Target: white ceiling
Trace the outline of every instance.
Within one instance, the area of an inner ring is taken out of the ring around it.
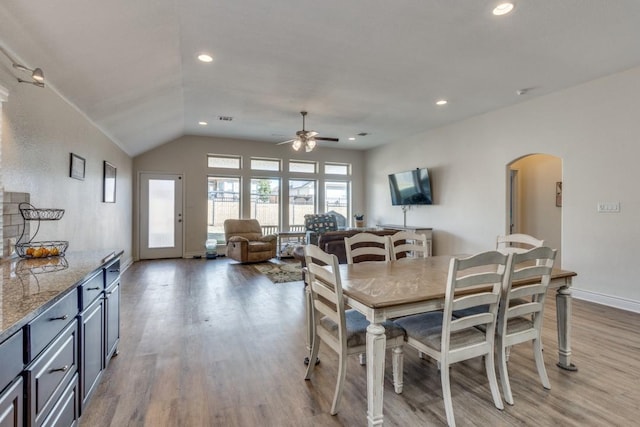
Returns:
[[[28,66],[44,69],[48,91],[52,88],[74,104],[129,154],[136,155],[185,134],[253,139],[273,143],[291,138],[301,127],[300,110],[309,110],[306,128],[319,131],[321,136],[341,138],[339,143],[320,143],[324,146],[365,149],[600,77],[640,65],[640,0],[515,0],[515,12],[499,18],[490,14],[497,1],[481,0],[102,0],[46,0],[8,1],[0,2],[0,44]],[[216,58],[208,65],[195,60],[200,52],[208,52]],[[441,97],[450,100],[446,107],[436,107],[433,103]],[[346,139],[362,131],[370,134],[353,142]],[[9,60],[0,57],[0,68],[10,69]],[[532,88],[525,96],[515,93],[522,88]],[[233,116],[231,122],[217,120],[219,116]],[[200,119],[210,122],[207,127],[198,126]]]

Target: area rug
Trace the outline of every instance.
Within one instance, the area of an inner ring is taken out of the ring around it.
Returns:
[[[274,283],[283,283],[303,280],[302,275],[302,269],[300,261],[285,259],[280,260],[274,260],[262,263],[254,264],[253,266],[257,271],[266,276]]]

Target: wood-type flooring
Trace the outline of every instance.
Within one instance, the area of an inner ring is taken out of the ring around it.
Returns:
[[[80,421],[80,426],[366,426],[366,367],[358,364],[357,356],[349,359],[342,401],[336,417],[329,414],[337,372],[337,355],[321,345],[320,362],[311,381],[304,381],[305,329],[303,282],[274,284],[251,268],[225,258],[213,260],[163,260],[135,262],[121,277],[121,338],[118,357],[113,358]],[[554,294],[550,293],[546,309],[543,340],[546,365],[552,388],[546,391],[540,384],[529,343],[514,347],[508,367],[515,404],[500,411],[494,407],[481,359],[459,363],[450,368],[453,403],[457,426],[624,426],[640,424],[640,315],[581,301],[573,300],[573,360],[579,371],[571,372],[558,369]],[[433,362],[419,359],[415,351],[405,346],[404,392],[397,396],[392,389],[390,355],[387,359],[384,401],[385,426],[446,426],[439,371]]]

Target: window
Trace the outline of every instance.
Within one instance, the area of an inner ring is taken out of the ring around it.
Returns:
[[[280,206],[280,180],[276,178],[253,178],[251,181],[251,217],[257,219],[262,227],[269,227],[274,231],[279,230]]]
[[[348,219],[350,210],[350,199],[349,182],[345,181],[325,181],[325,212],[334,211],[339,213],[347,219],[347,224],[349,223]]]
[[[275,171],[281,171],[281,161],[277,159],[269,159],[251,158],[251,170]]]
[[[229,155],[207,155],[208,163],[208,167],[212,168],[235,169],[239,170],[241,167],[241,156]]]
[[[299,161],[289,160],[289,172],[308,173],[317,173],[317,162]]]
[[[224,221],[227,219],[239,219],[241,202],[240,197],[240,178],[236,177],[208,177],[208,220],[207,239],[215,239],[224,243]]]
[[[297,226],[304,225],[304,214],[313,214],[316,210],[316,181],[312,180],[289,180],[289,226]]]
[[[331,163],[325,163],[324,170],[325,174],[340,175],[350,175],[351,171],[351,164]]]

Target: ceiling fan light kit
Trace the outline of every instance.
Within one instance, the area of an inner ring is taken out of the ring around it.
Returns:
[[[317,137],[318,132],[310,130],[305,130],[305,118],[308,113],[305,111],[301,111],[300,114],[302,115],[303,121],[302,130],[296,132],[296,138],[278,143],[277,145],[285,144],[291,142],[292,144],[292,148],[296,151],[300,150],[304,146],[306,152],[311,152],[316,147],[317,143],[316,141],[320,140],[338,142],[340,138],[335,138]]]

